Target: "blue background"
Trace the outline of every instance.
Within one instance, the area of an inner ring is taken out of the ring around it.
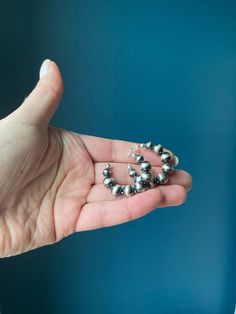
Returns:
[[[51,58],[59,64],[65,83],[64,96],[51,124],[81,133],[141,142],[149,139],[160,142],[175,152],[180,158],[180,167],[189,171],[193,177],[193,188],[183,206],[158,209],[140,220],[110,228],[75,234],[55,245],[46,247],[15,257],[0,260],[0,307],[3,314],[24,313],[88,314],[99,313],[149,313],[232,313],[236,302],[236,208],[236,190],[234,165],[236,156],[236,1],[133,1],[129,0],[109,1],[98,0],[84,1],[19,1],[13,0],[1,4],[0,17],[1,56],[0,60],[1,116],[5,116],[16,108],[33,88],[38,78],[38,71],[43,58]]]

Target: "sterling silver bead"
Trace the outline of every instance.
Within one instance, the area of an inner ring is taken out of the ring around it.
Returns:
[[[132,169],[128,172],[129,176],[134,177],[138,174],[137,173],[134,169]]]
[[[134,187],[135,191],[139,193],[145,190],[145,189],[142,183],[140,183],[136,182],[134,185]]]
[[[122,194],[122,189],[121,185],[117,184],[113,186],[112,189],[112,195],[117,196]]]
[[[141,176],[142,175],[134,177],[134,181],[137,183],[142,183],[143,180]]]
[[[172,172],[174,168],[172,164],[169,162],[165,163],[162,167],[162,171],[165,173],[171,173]]]
[[[141,164],[141,170],[145,172],[149,171],[151,168],[151,166],[149,162],[147,161],[143,161]]]
[[[154,153],[159,154],[161,154],[163,152],[163,148],[161,144],[156,144],[158,145],[154,145],[153,149]]]
[[[145,144],[146,148],[152,148],[153,146],[153,145],[151,141],[150,141]]]
[[[152,188],[157,186],[159,182],[157,177],[155,176],[153,176],[150,181],[149,183],[151,188],[152,186]]]
[[[107,168],[103,170],[103,175],[106,177],[110,177],[111,173],[110,169],[107,169]]]
[[[130,177],[134,177],[137,175],[137,171],[136,173],[135,169],[133,169],[131,165],[128,165],[128,173]]]
[[[142,143],[141,142],[140,147],[145,148],[149,148],[147,149],[153,148],[154,144],[153,146],[153,143],[150,141],[146,143]]]
[[[134,153],[131,155],[134,159],[135,157],[136,162],[140,164],[141,163],[143,162],[144,158],[142,155],[136,154]]]
[[[165,184],[168,180],[168,175],[174,171],[175,166],[178,162],[177,157],[176,159],[167,151],[163,151],[163,146],[160,144],[154,144],[150,141],[144,144],[140,144],[140,146],[152,150],[154,154],[159,155],[161,160],[163,164],[161,168],[162,172],[155,176],[151,172],[151,162],[144,160],[144,158],[141,154],[134,153],[136,149],[133,148],[127,152],[129,152],[129,156],[133,157],[140,166],[141,174],[138,173],[132,166],[132,164],[128,164],[128,175],[134,179],[134,185],[129,185],[129,184],[122,186],[115,181],[113,177],[111,177],[112,171],[109,163],[105,164],[105,168],[103,171],[104,178],[103,182],[106,187],[110,188],[112,195],[116,196],[123,195],[127,197],[144,191],[150,188],[154,188],[160,184]]]
[[[115,184],[115,180],[113,178],[109,177],[107,179],[106,177],[103,181],[104,185],[107,187],[111,187]]]
[[[141,177],[143,181],[149,182],[150,181],[152,177],[150,173],[146,172],[145,172],[141,174]]]
[[[132,196],[134,193],[134,187],[130,185],[125,185],[123,188],[123,194],[126,196]]]
[[[168,177],[165,173],[161,172],[163,173],[159,173],[157,176],[158,182],[161,184],[163,184],[167,182],[168,181]]]
[[[171,155],[167,152],[163,152],[161,156],[161,161],[165,163],[170,161],[171,159]]]
[[[139,155],[138,155],[136,159],[137,163],[139,163],[139,164],[143,162],[144,158],[143,156]]]

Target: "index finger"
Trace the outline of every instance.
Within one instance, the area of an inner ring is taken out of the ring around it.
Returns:
[[[80,137],[94,162],[116,162],[123,163],[134,162],[133,158],[128,155],[128,151],[133,147],[137,147],[135,153],[143,155],[146,159],[150,161],[153,165],[158,166],[162,165],[159,155],[155,155],[151,150],[144,148],[140,148],[140,143],[121,140],[115,139],[111,139],[82,134],[79,134]],[[173,164],[176,165],[178,161],[173,153],[169,150],[164,148],[164,151],[171,153]]]

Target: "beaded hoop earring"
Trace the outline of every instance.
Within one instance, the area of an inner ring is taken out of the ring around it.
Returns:
[[[150,149],[156,155],[160,155],[161,160],[163,164],[161,168],[163,170],[156,176],[151,174],[151,165],[149,161],[146,161],[142,155],[134,153],[131,154],[131,157],[135,159],[140,166],[141,174],[138,174],[136,170],[128,163],[128,172],[129,176],[133,178],[135,184],[121,186],[120,184],[116,183],[115,179],[111,175],[111,168],[109,163],[107,163],[103,172],[104,178],[103,182],[105,186],[111,190],[112,195],[116,196],[123,195],[128,197],[133,195],[144,191],[148,189],[153,188],[160,184],[165,184],[168,180],[168,175],[174,171],[174,165],[171,161],[172,158],[170,153],[163,150],[163,146],[160,144],[154,144],[150,141],[145,144],[140,144],[140,147]]]

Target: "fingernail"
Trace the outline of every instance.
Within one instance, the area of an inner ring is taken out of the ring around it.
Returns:
[[[177,166],[179,164],[179,160],[177,156],[175,156],[175,166]]]
[[[40,70],[39,75],[40,79],[45,75],[48,73],[49,67],[51,60],[49,59],[45,59],[42,64]]]

